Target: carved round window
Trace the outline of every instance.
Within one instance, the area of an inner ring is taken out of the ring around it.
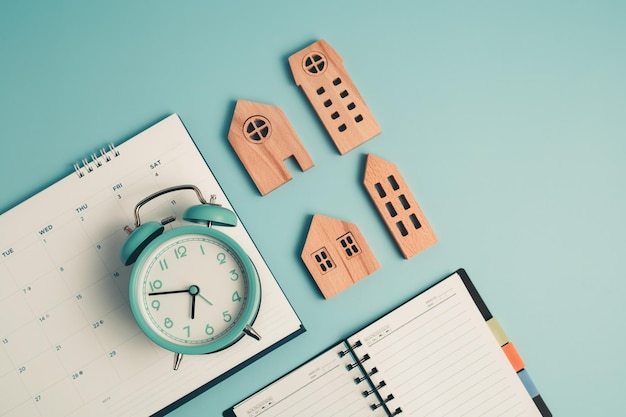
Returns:
[[[313,52],[306,55],[303,61],[303,66],[305,71],[311,75],[317,75],[322,74],[326,70],[327,66],[327,60],[325,56],[317,52]]]
[[[247,119],[244,125],[244,135],[251,141],[255,143],[260,143],[266,140],[270,137],[272,132],[270,123],[268,119],[263,116],[259,115],[255,115]]]

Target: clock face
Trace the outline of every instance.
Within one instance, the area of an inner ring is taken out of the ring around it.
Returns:
[[[218,231],[205,227],[189,226],[168,231],[154,241],[142,252],[131,275],[130,298],[133,313],[143,331],[160,346],[179,353],[206,353],[215,351],[230,345],[241,337],[244,328],[255,318],[260,299],[258,278],[251,262],[242,250],[232,239]]]

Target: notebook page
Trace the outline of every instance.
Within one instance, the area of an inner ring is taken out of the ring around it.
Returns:
[[[222,231],[236,239],[250,256],[259,272],[263,294],[260,311],[253,328],[263,337],[260,342],[246,336],[226,351],[201,356],[186,355],[178,371],[172,371],[173,354],[153,344],[141,332],[134,320],[128,304],[128,280],[131,268],[122,265],[118,253],[126,237],[123,226],[132,223],[134,207],[139,200],[156,191],[173,185],[194,184],[208,197],[214,193],[222,205],[232,208],[179,118],[173,115],[117,147],[119,157],[108,151],[109,162],[102,157],[100,168],[91,163],[92,172],[83,170],[83,178],[73,173],[0,216],[0,360],[0,416],[139,416],[152,414],[265,350],[287,336],[301,330],[301,323],[242,225]],[[173,214],[179,219],[190,204],[199,204],[194,192],[179,192],[157,200],[141,208],[142,220],[160,220]],[[170,228],[184,222],[178,219]]]
[[[359,332],[350,339],[350,343],[363,342],[358,354],[366,353],[371,357],[366,366],[375,366],[380,372],[372,377],[376,385],[384,381],[383,396],[393,393],[394,398],[388,405],[390,409],[402,408],[402,415],[413,416],[474,416],[487,415],[510,416],[541,416],[537,408],[492,334],[458,274],[454,274]]]
[[[339,354],[346,348],[343,343],[330,349],[289,373],[273,383],[237,405],[231,410],[236,417],[360,417],[364,416],[381,417],[387,416],[384,410],[380,408],[373,410],[369,406],[376,400],[362,396],[363,390],[368,389],[366,382],[356,383],[354,379],[361,378],[358,368],[346,369],[355,362],[349,354],[343,355]]]

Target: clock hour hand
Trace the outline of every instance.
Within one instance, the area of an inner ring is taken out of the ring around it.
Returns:
[[[195,319],[196,296],[200,295],[200,289],[197,285],[193,285],[189,287],[188,291],[191,296],[191,319]]]
[[[196,295],[198,297],[200,289],[197,285],[193,285],[188,288],[189,289],[181,290],[162,291],[156,292],[151,292],[148,294],[149,296],[160,295],[172,294],[183,293],[187,293],[191,295],[191,319],[195,318]],[[211,305],[213,304],[201,295],[201,298]]]

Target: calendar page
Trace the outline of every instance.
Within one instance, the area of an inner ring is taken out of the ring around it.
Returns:
[[[259,273],[262,290],[261,307],[253,328],[262,336],[260,341],[245,337],[224,351],[200,356],[186,355],[177,371],[173,371],[173,353],[160,348],[143,335],[133,317],[128,303],[128,286],[131,267],[124,266],[119,257],[120,249],[127,236],[123,226],[134,224],[134,206],[143,198],[161,189],[175,185],[194,184],[206,197],[215,194],[220,205],[233,209],[177,115],[172,115],[117,147],[111,146],[76,165],[75,172],[0,216],[0,416],[138,416],[164,413],[165,408],[202,387],[207,387],[305,329],[240,221],[236,227],[219,229],[235,239],[249,255]],[[141,208],[141,219],[159,221],[173,214],[177,219],[166,228],[183,225],[182,212],[191,205],[200,204],[194,192],[169,193]]]

